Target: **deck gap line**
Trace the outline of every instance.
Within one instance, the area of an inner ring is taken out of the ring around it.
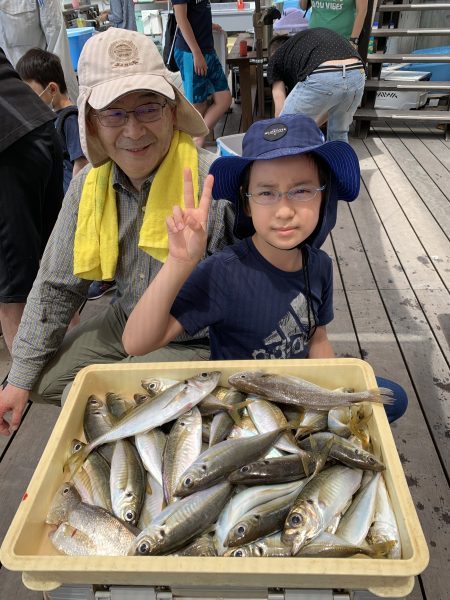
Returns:
[[[415,131],[411,128],[415,126],[413,125],[405,122],[404,125],[406,127],[410,130],[412,134],[414,134],[417,139],[420,140],[429,151],[436,159],[449,173],[450,175],[450,168],[444,163],[441,160],[434,150],[431,149],[423,139],[421,139],[417,131]],[[443,146],[443,151],[448,151],[448,147],[444,145]],[[438,141],[436,140],[427,140],[430,141]]]

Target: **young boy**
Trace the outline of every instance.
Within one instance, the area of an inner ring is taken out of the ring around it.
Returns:
[[[211,359],[329,358],[334,356],[325,326],[333,319],[331,258],[319,248],[336,223],[337,199],[352,201],[358,196],[360,181],[360,171],[357,157],[350,145],[342,141],[325,142],[323,135],[312,119],[297,113],[254,123],[243,138],[243,157],[222,157],[213,162],[198,208],[194,208],[191,177],[188,172],[185,177],[185,208],[174,207],[172,216],[167,219],[169,238],[169,257],[129,317],[123,336],[124,349],[130,354],[141,355],[163,346],[185,331],[191,335],[209,326]],[[207,216],[211,195],[234,202],[236,209],[235,234],[243,240],[200,262],[205,252]]]
[[[77,108],[71,101],[69,97],[62,67],[59,57],[51,52],[37,48],[33,48],[26,52],[18,62],[16,66],[17,71],[23,80],[27,83],[57,115],[55,126],[60,135],[63,147],[64,165],[64,193],[66,193],[71,180],[88,162],[81,149],[78,126],[78,113]]]

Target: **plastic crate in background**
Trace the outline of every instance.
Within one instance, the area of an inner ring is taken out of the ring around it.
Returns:
[[[95,27],[82,27],[80,28],[75,28],[67,29],[67,33],[68,37],[71,59],[74,70],[77,71],[78,60],[81,53],[83,47],[86,42],[92,35],[95,30]]]

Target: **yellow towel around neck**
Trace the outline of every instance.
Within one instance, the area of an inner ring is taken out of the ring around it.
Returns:
[[[80,278],[91,280],[109,280],[114,279],[118,257],[118,225],[116,195],[113,186],[113,165],[111,161],[100,167],[91,169],[87,174],[80,201],[74,244],[74,275]],[[184,207],[183,168],[190,168],[192,172],[195,205],[198,206],[198,154],[192,138],[184,132],[175,129],[168,153],[157,170],[151,186],[139,238],[139,247],[159,261],[164,262],[168,254],[168,239],[166,223],[166,217],[171,214],[174,204]]]

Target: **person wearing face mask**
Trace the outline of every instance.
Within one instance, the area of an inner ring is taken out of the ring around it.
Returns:
[[[210,349],[206,331],[194,336],[182,336],[156,352],[136,359],[128,355],[123,346],[122,335],[128,316],[169,255],[166,219],[175,203],[184,206],[183,179],[184,168],[189,167],[193,175],[193,196],[197,202],[210,166],[215,157],[211,152],[196,147],[192,137],[207,135],[208,129],[201,115],[178,89],[157,48],[150,38],[140,33],[118,28],[110,28],[91,37],[83,47],[78,64],[80,91],[78,99],[80,139],[84,154],[91,161],[72,181],[53,231],[44,253],[36,280],[28,299],[13,349],[13,360],[6,387],[0,391],[0,433],[6,435],[18,428],[27,400],[61,404],[77,371],[91,363],[181,361],[209,359]],[[85,298],[92,280],[117,280],[117,301],[105,307],[104,312],[88,319],[66,334],[72,315]],[[208,220],[207,255],[212,254],[236,240],[233,234],[234,212],[232,203],[219,199],[211,209]],[[4,417],[11,410],[11,418]]]
[[[64,165],[64,193],[66,193],[71,180],[88,162],[83,153],[81,146],[78,125],[78,109],[71,101],[69,97],[61,63],[58,57],[54,54],[38,48],[32,48],[17,62],[16,69],[22,78],[56,114],[55,126],[61,137],[63,147]]]
[[[0,47],[0,99],[2,107],[2,116],[0,123],[0,318],[4,339],[10,352],[19,325],[26,301],[39,267],[39,262],[61,207],[63,196],[63,162],[61,145],[53,123],[56,116],[20,78]]]

